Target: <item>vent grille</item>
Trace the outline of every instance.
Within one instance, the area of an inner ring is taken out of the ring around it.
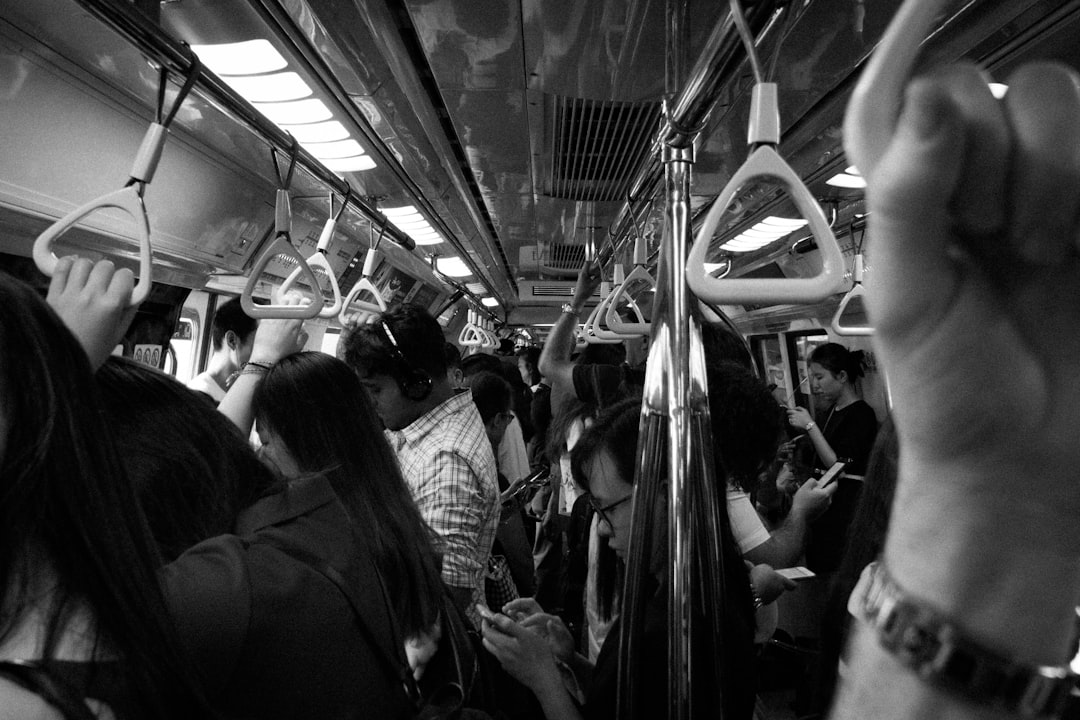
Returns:
[[[659,103],[601,102],[554,95],[546,96],[549,122],[548,147],[551,157],[550,173],[544,192],[553,197],[585,201],[624,201],[636,169],[649,151],[651,138],[657,130],[661,112]]]
[[[540,258],[540,267],[543,272],[562,274],[577,274],[585,262],[585,244],[568,244],[556,243],[543,246]]]

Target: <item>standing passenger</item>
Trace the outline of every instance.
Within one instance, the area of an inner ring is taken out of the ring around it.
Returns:
[[[259,322],[248,316],[242,309],[239,298],[234,298],[221,305],[215,312],[212,331],[213,351],[206,370],[193,378],[188,384],[189,388],[200,392],[209,397],[216,406],[223,399],[230,383],[230,379],[250,358],[256,328]]]
[[[474,624],[480,624],[474,605],[484,602],[484,578],[500,512],[495,460],[484,426],[468,391],[455,392],[447,379],[444,340],[439,323],[421,307],[406,304],[383,314],[377,322],[359,327],[345,338],[345,360],[356,372],[372,400],[421,515],[444,541],[442,577]]]

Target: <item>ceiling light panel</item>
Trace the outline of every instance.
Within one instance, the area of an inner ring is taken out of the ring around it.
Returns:
[[[279,71],[287,67],[288,63],[270,42],[264,39],[258,39],[233,43],[206,45],[193,45],[192,49],[203,63],[219,76],[264,74]]]
[[[482,304],[487,307],[497,307],[500,303],[494,298],[490,297],[486,297],[481,299]]]
[[[316,157],[321,160],[326,159],[334,159],[349,158],[360,155],[364,155],[365,151],[356,140],[351,139],[332,142],[318,143],[304,143],[304,147]]]
[[[280,126],[294,124],[315,123],[330,120],[333,116],[331,110],[319,99],[306,99],[296,101],[276,103],[252,103],[256,108],[271,121]]]
[[[449,277],[464,277],[471,276],[472,272],[462,259],[455,256],[447,257],[437,258],[436,265],[439,272]]]
[[[279,102],[302,99],[313,95],[313,91],[296,72],[284,72],[267,75],[249,76],[225,76],[221,78],[239,94],[252,103],[265,102]]]
[[[373,159],[366,155],[362,155],[354,157],[337,159],[325,159],[320,161],[330,170],[337,173],[366,171],[374,168],[377,166]]]
[[[291,125],[281,125],[282,129],[289,133],[301,144],[330,142],[348,139],[350,134],[340,121],[332,120],[327,122]]]

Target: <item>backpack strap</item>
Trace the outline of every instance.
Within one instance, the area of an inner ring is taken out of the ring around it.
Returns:
[[[91,712],[84,699],[76,689],[52,675],[34,661],[12,660],[10,661],[0,661],[0,675],[38,696],[61,712],[66,720],[96,720],[95,714]]]

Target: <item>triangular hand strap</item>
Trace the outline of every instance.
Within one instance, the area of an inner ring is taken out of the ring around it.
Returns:
[[[689,254],[686,270],[686,282],[698,298],[714,304],[788,303],[815,303],[838,292],[843,282],[844,261],[840,248],[825,216],[814,197],[791,168],[770,145],[762,145],[755,150],[727,184],[710,209]],[[752,180],[763,177],[772,178],[784,186],[796,207],[808,222],[821,254],[822,270],[816,277],[795,279],[771,279],[749,278],[719,279],[710,277],[705,270],[705,261],[710,242],[721,217],[739,189]]]
[[[256,319],[310,319],[318,316],[323,306],[323,301],[318,280],[307,261],[302,257],[290,241],[288,233],[278,233],[272,243],[264,252],[251,272],[241,298],[241,306],[250,317]],[[253,302],[252,295],[266,266],[279,254],[295,259],[307,283],[318,295],[315,303],[297,305],[272,304],[266,305],[257,305]]]
[[[36,239],[33,248],[33,258],[40,271],[48,277],[52,277],[58,259],[51,249],[55,240],[93,212],[105,208],[118,208],[132,217],[138,237],[140,256],[138,284],[133,289],[130,306],[138,305],[148,297],[152,284],[152,257],[149,222],[139,185],[130,185],[82,205],[57,221]]]

